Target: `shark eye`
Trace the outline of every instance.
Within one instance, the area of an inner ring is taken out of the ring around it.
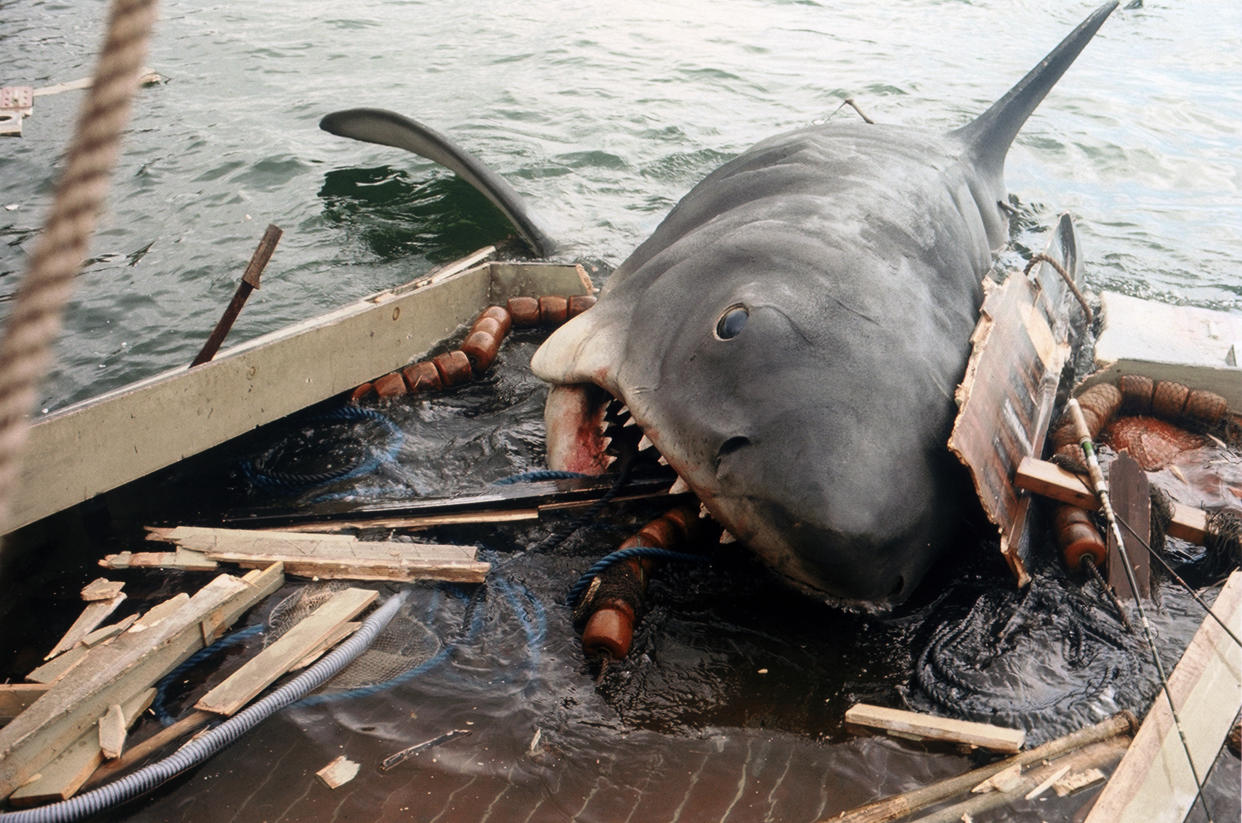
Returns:
[[[729,340],[740,334],[746,324],[749,314],[748,309],[742,305],[734,305],[726,309],[717,322],[715,330],[716,337],[721,340]]]

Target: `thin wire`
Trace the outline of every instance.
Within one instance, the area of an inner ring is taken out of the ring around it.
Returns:
[[[1134,530],[1125,519],[1118,515],[1117,519],[1130,533],[1149,554],[1152,558],[1156,559],[1173,579],[1182,586],[1213,620],[1226,632],[1236,645],[1242,648],[1242,640],[1229,627],[1177,572],[1172,567],[1165,559],[1140,536]]]
[[[1133,631],[1133,627],[1126,614],[1122,603],[1116,592],[1107,583],[1103,578],[1096,564],[1090,555],[1085,555],[1080,565],[1086,568],[1103,591],[1109,596],[1117,611],[1121,622],[1127,630]]]

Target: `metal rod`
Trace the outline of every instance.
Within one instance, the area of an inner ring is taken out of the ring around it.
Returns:
[[[1067,409],[1070,413],[1078,434],[1096,496],[1116,543],[1127,581],[1136,595],[1134,600],[1146,640],[1160,678],[1162,689],[1168,703],[1173,721],[1186,756],[1196,787],[1196,798],[1202,806],[1209,823],[1215,823],[1202,792],[1203,782],[1194,763],[1180,718],[1168,685],[1168,679],[1154,640],[1153,633],[1144,608],[1132,567],[1109,495],[1107,485],[1095,453],[1091,435],[1076,398],[1071,398],[1067,403]]]

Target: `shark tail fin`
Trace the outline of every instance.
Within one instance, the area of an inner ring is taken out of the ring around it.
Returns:
[[[1010,145],[1026,120],[1077,57],[1118,4],[1114,0],[1099,7],[1082,22],[1036,66],[1002,97],[973,121],[951,133],[964,143],[978,165],[997,175],[1002,171],[1005,157]]]
[[[487,198],[507,217],[530,247],[541,257],[547,257],[555,250],[555,244],[528,211],[520,195],[501,177],[475,157],[439,133],[414,120],[386,110],[370,108],[358,108],[331,113],[322,118],[319,126],[329,133],[362,141],[401,148],[429,159],[446,167],[468,182]]]

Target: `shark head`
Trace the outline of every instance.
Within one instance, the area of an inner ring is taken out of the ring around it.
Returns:
[[[935,537],[936,458],[925,445],[927,427],[946,425],[946,389],[887,361],[883,340],[895,333],[917,340],[921,332],[909,328],[901,291],[881,290],[861,301],[843,296],[833,282],[876,261],[866,250],[834,253],[787,222],[741,220],[733,227],[725,214],[717,237],[689,257],[672,248],[631,273],[619,270],[596,306],[552,334],[531,362],[536,374],[552,384],[545,413],[550,466],[595,473],[608,467],[609,424],[630,414],[649,442],[725,528],[781,576],[799,588],[839,604],[881,606],[905,598],[927,570]],[[931,392],[938,419],[908,422],[907,404]],[[960,347],[943,347],[925,360],[960,360]]]

